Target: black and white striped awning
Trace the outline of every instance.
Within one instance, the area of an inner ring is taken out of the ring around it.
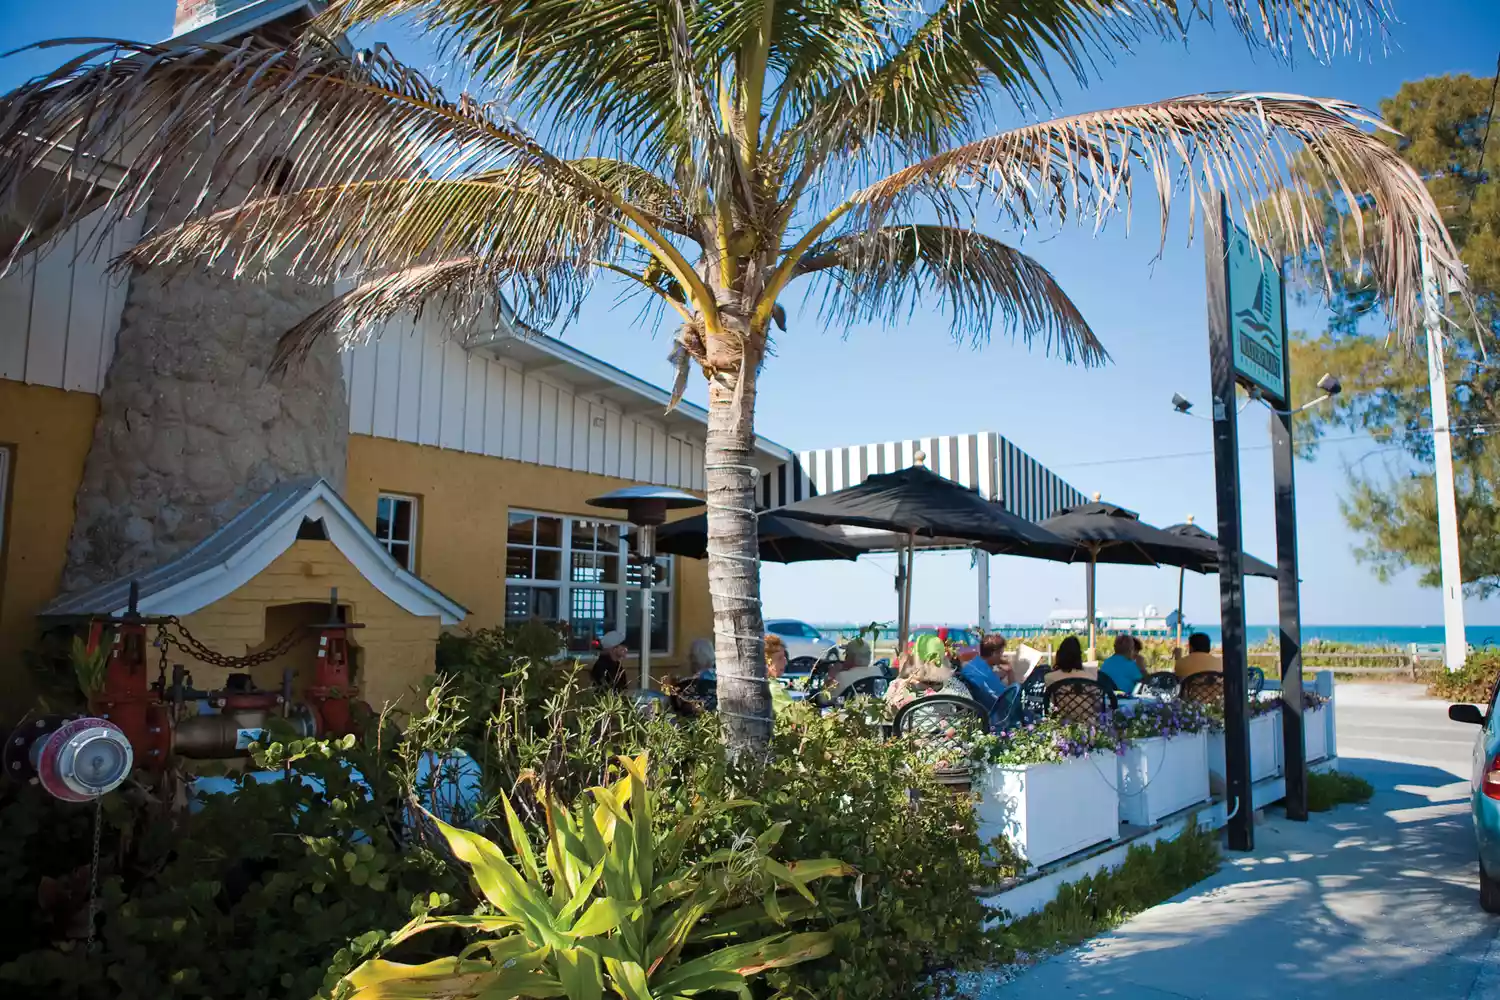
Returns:
[[[931,437],[801,452],[762,481],[762,503],[769,508],[856,485],[872,474],[895,471],[913,465],[917,451],[925,453],[925,464],[940,475],[977,490],[985,497],[1002,502],[1008,511],[1037,523],[1061,508],[1085,502],[1086,496],[998,433],[984,433]]]

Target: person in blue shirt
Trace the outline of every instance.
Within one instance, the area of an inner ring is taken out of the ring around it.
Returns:
[[[1144,675],[1135,658],[1136,648],[1136,639],[1128,634],[1121,634],[1116,636],[1114,643],[1114,654],[1100,663],[1099,672],[1109,677],[1119,692],[1124,695],[1130,695],[1140,681],[1144,680]]]
[[[1014,684],[1010,666],[1004,659],[1006,639],[998,633],[981,636],[978,655],[963,665],[959,672],[960,678],[987,713],[993,714],[1004,698],[1007,692]]]

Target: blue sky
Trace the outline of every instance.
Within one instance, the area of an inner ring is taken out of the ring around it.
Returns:
[[[1160,260],[1154,216],[1138,212],[1133,233],[1117,219],[1099,236],[1074,228],[1023,244],[1072,295],[1114,358],[1106,368],[1086,372],[1011,342],[1002,329],[980,350],[952,343],[944,315],[922,311],[895,326],[824,330],[813,303],[788,296],[789,325],[761,379],[757,419],[759,432],[796,450],[989,429],[1005,435],[1087,493],[1097,492],[1163,526],[1192,514],[1212,531],[1215,520],[1210,424],[1174,415],[1168,401],[1178,391],[1204,408],[1209,397],[1202,247],[1186,244],[1185,211],[1175,220]],[[1088,91],[1060,78],[1060,114],[1224,89],[1334,96],[1372,107],[1406,80],[1450,72],[1490,75],[1500,48],[1500,9],[1489,0],[1392,0],[1398,16],[1388,53],[1341,57],[1326,65],[1301,57],[1290,67],[1254,53],[1225,28],[1196,30],[1187,46],[1147,43],[1102,69]],[[1303,619],[1316,624],[1440,623],[1440,597],[1409,574],[1383,585],[1352,556],[1356,537],[1337,508],[1348,465],[1405,464],[1364,439],[1325,447],[1317,462],[1297,464]],[[763,578],[767,613],[826,621],[894,617],[890,560],[865,558],[854,564],[766,567]],[[52,37],[105,36],[152,40],[171,33],[172,0],[0,0],[0,48]],[[577,321],[559,332],[568,342],[663,385],[672,324],[642,315],[636,298],[620,303],[621,287],[605,282],[595,291]],[[1082,607],[1083,569],[1024,560],[994,559],[992,613],[998,622],[1036,622],[1055,609]],[[1267,416],[1254,406],[1241,419],[1245,538],[1248,549],[1270,560],[1275,557]],[[927,555],[918,561],[913,613],[919,620],[973,620],[975,581],[966,555]],[[1169,571],[1105,566],[1099,573],[1100,610],[1133,612],[1149,602],[1164,610],[1176,602],[1177,574]],[[1189,576],[1184,610],[1191,622],[1217,621],[1215,578]],[[40,52],[0,60],[0,86],[8,87],[61,61],[59,52]],[[1246,591],[1251,623],[1275,621],[1275,584],[1252,580]],[[418,68],[436,70],[429,45],[384,29],[377,35]],[[1470,624],[1500,624],[1500,602],[1468,602]],[[1292,327],[1317,330],[1323,321],[1321,308],[1293,308]],[[981,228],[1003,237],[1005,230],[982,219]]]

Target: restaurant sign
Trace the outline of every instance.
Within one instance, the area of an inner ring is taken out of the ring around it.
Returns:
[[[1239,382],[1258,388],[1276,404],[1285,406],[1289,397],[1288,365],[1281,267],[1255,246],[1246,233],[1236,226],[1230,230],[1227,265],[1227,294],[1234,367]]]

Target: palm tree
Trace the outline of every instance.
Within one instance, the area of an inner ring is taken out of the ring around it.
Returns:
[[[278,361],[291,362],[319,337],[358,338],[393,314],[425,305],[472,317],[505,297],[523,321],[540,326],[568,316],[602,271],[618,275],[678,314],[676,395],[695,366],[708,381],[709,567],[723,708],[732,745],[753,748],[767,740],[770,711],[762,661],[751,458],[757,378],[775,327],[785,329],[781,297],[796,283],[811,283],[827,323],[898,319],[921,299],[946,307],[956,336],[986,338],[995,326],[1087,365],[1107,358],[1087,322],[1042,265],[1015,247],[973,228],[978,212],[990,210],[1017,236],[1068,219],[1096,227],[1129,208],[1139,183],[1154,189],[1164,237],[1169,204],[1185,197],[1199,225],[1214,225],[1221,192],[1256,241],[1292,252],[1323,250],[1320,196],[1365,199],[1380,231],[1344,251],[1364,256],[1394,326],[1410,339],[1419,320],[1419,234],[1442,270],[1459,280],[1457,257],[1422,182],[1378,136],[1382,123],[1346,102],[1276,94],[1205,94],[1039,121],[987,136],[982,126],[1000,111],[1031,117],[1052,98],[1049,72],[1059,68],[1087,83],[1096,65],[1146,39],[1183,37],[1215,5],[1155,0],[334,0],[309,33],[294,42],[252,39],[233,46],[112,44],[17,89],[0,106],[1,196],[12,194],[43,156],[83,172],[98,156],[126,167],[109,205],[113,218],[171,201],[175,205],[125,260],[139,267],[205,260],[247,276],[272,270],[356,286],[286,334]],[[1286,57],[1303,42],[1322,58],[1384,29],[1384,0],[1224,0],[1219,14],[1252,45]],[[451,97],[382,50],[354,53],[331,41],[364,24],[407,16],[473,70],[477,96]],[[1298,152],[1322,169],[1287,171]],[[79,196],[69,218],[95,207]]]

